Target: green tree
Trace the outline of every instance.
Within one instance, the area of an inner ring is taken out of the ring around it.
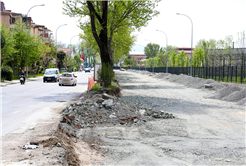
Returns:
[[[205,53],[203,49],[201,48],[196,48],[195,51],[193,59],[195,59],[191,62],[193,62],[193,66],[196,67],[202,67],[202,62],[205,61]]]
[[[63,51],[61,50],[57,52],[57,57],[58,65],[59,71],[64,65],[64,60],[66,57],[66,53]]]
[[[144,47],[144,52],[147,57],[147,59],[152,58],[157,56],[157,54],[160,50],[160,45],[156,44],[152,43],[154,44],[151,43],[148,43],[146,47]]]
[[[139,29],[143,26],[147,25],[147,22],[160,13],[154,10],[159,0],[154,2],[150,1],[110,1],[112,2],[104,1],[82,1],[77,0],[77,1],[66,0],[63,1],[64,5],[64,13],[72,17],[80,17],[82,20],[85,16],[89,16],[90,20],[86,22],[80,24],[81,28],[90,26],[94,38],[99,48],[102,63],[109,64],[113,67],[114,61],[112,58],[113,56],[113,38],[115,34],[120,28],[125,26],[134,28]],[[107,70],[102,69],[103,72]],[[103,67],[108,65],[104,65]]]
[[[5,38],[1,30],[1,49],[4,48],[4,47],[6,44]]]
[[[175,63],[177,67],[184,67],[185,65],[185,57],[187,57],[187,56],[183,50],[182,49],[181,53],[175,56],[176,60],[175,58]]]
[[[76,54],[73,59],[74,59],[76,66],[75,64],[76,69],[80,68],[80,63],[81,65],[82,60],[78,54]]]
[[[5,23],[2,23],[1,26],[1,35],[4,36],[5,40],[5,44],[4,47],[1,47],[1,56],[4,57],[2,61],[1,60],[1,64],[7,64],[13,60],[13,57],[12,56],[15,52],[14,45],[15,47],[15,42],[13,34],[7,27]]]
[[[124,60],[124,65],[130,66],[132,63],[131,59],[127,58]]]
[[[177,66],[176,65],[176,59],[177,53],[175,52],[173,52],[168,55],[170,61],[170,65],[173,67]]]

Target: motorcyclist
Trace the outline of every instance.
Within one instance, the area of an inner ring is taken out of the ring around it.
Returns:
[[[24,83],[25,81],[25,74],[23,70],[22,69],[20,76],[21,77],[24,79]]]

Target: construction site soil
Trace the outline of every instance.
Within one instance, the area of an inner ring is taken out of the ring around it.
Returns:
[[[185,75],[174,75],[167,73],[152,73],[144,71],[129,70],[127,71],[115,71],[121,90],[118,94],[106,91],[83,93],[81,97],[76,101],[68,103],[65,108],[57,108],[50,118],[53,118],[53,123],[44,125],[39,129],[38,125],[31,131],[28,129],[27,137],[20,142],[7,140],[13,135],[6,136],[3,140],[6,143],[5,148],[3,165],[13,164],[52,165],[245,165],[246,150],[245,141],[245,120],[246,90],[244,85],[236,84],[220,83],[210,79],[206,80]],[[26,141],[29,144],[38,144],[40,148],[23,150],[21,144]],[[46,131],[42,131],[43,135],[37,133],[41,129]],[[15,151],[19,155],[12,155]]]

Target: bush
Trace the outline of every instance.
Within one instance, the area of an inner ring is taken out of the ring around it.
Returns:
[[[77,70],[77,68],[75,66],[74,69],[75,73]]]
[[[6,65],[4,66],[2,66],[1,69],[1,77],[4,79],[11,81],[13,78],[13,72],[12,68]]]

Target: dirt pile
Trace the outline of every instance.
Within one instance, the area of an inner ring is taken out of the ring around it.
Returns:
[[[237,105],[246,105],[246,88],[237,84],[227,85],[229,84],[220,83],[212,79],[205,79],[196,77],[192,77],[187,75],[181,74],[179,75],[167,73],[159,73],[155,75],[152,76],[155,78],[164,80],[176,83],[178,83],[190,88],[200,89],[204,89],[215,90],[216,92],[208,96],[205,96],[205,98],[213,99],[217,99],[225,101],[233,102],[237,102]],[[151,73],[147,71],[143,71],[131,70],[130,71],[139,73],[143,73],[151,75]]]
[[[66,123],[79,129],[82,128],[89,128],[94,127],[99,125],[102,126],[107,126],[119,124],[124,125],[130,125],[134,123],[143,123],[150,120],[154,118],[174,118],[174,116],[161,110],[156,110],[149,108],[140,107],[120,99],[119,97],[112,96],[105,93],[103,94],[96,94],[87,99],[83,102],[80,101],[76,103],[68,105],[67,107],[63,109],[61,113],[62,113],[63,117],[62,123]]]

